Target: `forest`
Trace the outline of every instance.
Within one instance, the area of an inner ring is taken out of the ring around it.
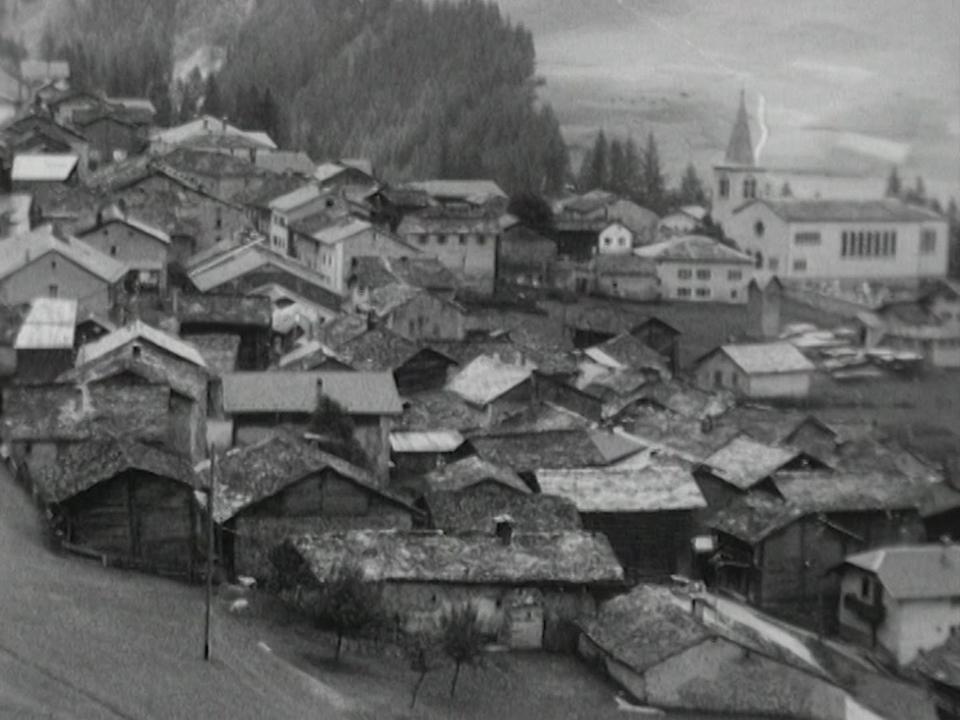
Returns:
[[[535,53],[531,32],[508,22],[494,4],[480,0],[425,2],[421,0],[260,0],[227,42],[227,60],[217,76],[173,82],[173,44],[191,15],[189,0],[72,0],[66,19],[44,37],[44,49],[73,63],[75,80],[90,88],[120,94],[147,94],[167,121],[181,120],[201,111],[224,116],[249,129],[263,129],[273,133],[282,146],[306,150],[317,160],[341,157],[369,157],[383,176],[394,181],[415,177],[493,177],[509,192],[531,191],[549,194],[561,189],[568,177],[569,159],[553,109],[538,101]]]

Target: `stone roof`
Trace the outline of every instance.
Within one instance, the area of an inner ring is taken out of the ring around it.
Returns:
[[[789,502],[801,507],[822,512],[855,512],[918,509],[922,506],[935,485],[929,481],[913,479],[898,473],[853,470],[849,471],[805,471],[776,473],[773,479],[779,493]]]
[[[485,411],[470,404],[454,392],[442,389],[418,393],[406,400],[404,414],[398,420],[398,427],[407,430],[441,430],[454,429],[461,431],[473,431],[486,426],[488,419]]]
[[[878,223],[908,223],[938,221],[945,222],[945,218],[934,211],[894,199],[875,200],[755,200],[740,207],[734,212],[739,212],[756,203],[764,204],[774,213],[787,222],[796,223],[846,222],[855,223],[871,222]]]
[[[735,500],[708,520],[707,524],[711,529],[725,533],[751,544],[762,541],[769,535],[810,513],[805,509],[762,494],[749,493]]]
[[[623,580],[623,572],[605,536],[579,531],[544,533],[514,533],[510,544],[505,544],[495,536],[484,533],[453,535],[431,532],[356,530],[352,531],[299,536],[288,540],[288,546],[303,558],[316,579],[322,582],[330,579],[339,566],[356,564],[368,580],[395,582],[519,585],[597,585],[620,584]]]
[[[312,413],[317,407],[318,387],[322,387],[322,393],[342,406],[349,414],[372,415],[399,415],[403,410],[392,374],[388,372],[319,371],[311,372],[260,371],[228,373],[222,376],[224,410],[228,413]]]
[[[0,243],[0,278],[5,278],[25,267],[29,264],[50,253],[56,253],[69,260],[104,282],[110,284],[118,282],[127,272],[127,266],[81,241],[71,236],[60,237],[55,234],[52,225],[45,225]]]
[[[246,508],[274,495],[310,475],[329,469],[368,492],[379,496],[412,512],[412,507],[397,497],[378,488],[376,479],[367,471],[320,449],[316,445],[289,433],[280,432],[253,445],[233,448],[216,459],[216,495],[214,499],[214,518],[219,523],[225,522]],[[205,461],[196,468],[204,487],[209,487],[211,479],[210,461]]]
[[[415,343],[384,327],[376,327],[352,338],[336,348],[337,357],[356,370],[379,371],[394,371],[419,352],[421,348]]]
[[[307,176],[313,172],[315,165],[308,155],[302,151],[293,151],[275,150],[268,152],[256,152],[254,159],[255,165],[271,172],[279,174],[292,173]]]
[[[582,468],[537,470],[536,478],[542,492],[567,498],[583,513],[623,513],[692,510],[706,507],[707,503],[694,480],[689,465],[673,462],[667,463],[659,462],[642,468]]]
[[[729,357],[731,361],[748,374],[766,374],[814,371],[815,367],[792,343],[780,341],[773,342],[732,344],[724,345],[700,359],[701,361],[717,352],[721,352]]]
[[[209,293],[200,295],[180,294],[177,304],[176,315],[181,325],[193,323],[202,324],[218,324],[267,328],[271,327],[273,319],[273,306],[269,298],[261,296],[230,294],[216,294]]]
[[[237,357],[241,338],[235,334],[200,334],[191,336],[187,335],[185,339],[195,346],[206,363],[208,368],[214,376],[219,376],[236,371]]]
[[[194,346],[173,335],[164,332],[139,320],[135,320],[117,330],[81,347],[77,355],[76,366],[84,365],[112,352],[123,346],[136,341],[145,341],[179,358],[202,368],[206,368],[206,364],[202,356]]]
[[[447,180],[428,180],[409,182],[403,188],[422,191],[432,197],[439,199],[453,199],[466,201],[475,204],[481,204],[494,200],[506,200],[508,195],[492,180]]]
[[[739,489],[746,491],[759,482],[787,465],[800,454],[792,448],[767,445],[756,441],[743,434],[732,439],[704,460],[704,464],[717,476]]]
[[[186,147],[178,147],[162,156],[162,162],[178,171],[218,178],[235,177],[265,176],[268,171],[262,169],[245,159],[221,152],[200,150]]]
[[[479,407],[488,405],[518,386],[530,379],[534,368],[532,364],[515,364],[503,362],[497,358],[488,356],[480,356],[469,363],[450,379],[447,385],[447,389],[458,394],[467,401]]]
[[[453,290],[459,286],[455,275],[435,257],[407,257],[393,258],[377,256],[358,256],[353,259],[353,266],[351,270],[351,278],[355,278],[359,287],[371,289],[393,284],[398,282],[432,291]]]
[[[530,494],[530,488],[512,469],[491,463],[476,455],[472,455],[447,464],[428,473],[424,478],[428,492],[456,493],[476,486],[480,484],[491,482],[513,490],[520,494]]]
[[[424,498],[430,517],[431,527],[447,532],[480,532],[491,533],[495,530],[497,519],[507,515],[513,523],[515,532],[552,532],[568,530],[579,530],[582,526],[577,508],[569,500],[556,496],[540,494],[519,494],[504,492],[502,488],[490,485],[480,485],[463,492],[430,492]]]
[[[174,480],[195,488],[199,487],[192,468],[188,460],[164,448],[144,443],[113,439],[97,439],[72,444],[61,450],[56,463],[36,474],[35,483],[45,500],[52,503],[61,502],[99,483],[110,479],[127,470],[138,470]]]
[[[638,444],[602,430],[573,429],[541,432],[475,435],[469,439],[479,455],[490,462],[512,468],[518,472],[531,472],[540,469],[598,467],[608,465],[638,452],[643,448]]]
[[[889,594],[897,600],[943,600],[960,598],[960,545],[927,544],[888,547],[848,556],[845,563],[876,575]]]
[[[628,369],[654,369],[664,377],[668,377],[670,373],[664,358],[638,338],[628,332],[623,332],[613,338],[591,348],[585,349],[585,354],[594,361],[612,368]]]

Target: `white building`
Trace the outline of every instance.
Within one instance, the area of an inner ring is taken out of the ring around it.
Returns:
[[[948,261],[948,226],[945,219],[933,211],[896,200],[885,199],[868,201],[842,200],[752,200],[735,209],[724,227],[725,233],[754,258],[756,268],[790,279],[833,280],[911,280],[946,276]]]
[[[841,636],[858,641],[871,648],[885,650],[902,666],[914,660],[919,652],[939,646],[960,628],[960,545],[931,544],[892,547],[861,553],[848,557],[842,568],[839,619]]]
[[[272,200],[269,204],[271,214],[269,234],[270,240],[270,245],[273,250],[282,254],[290,254],[291,242],[291,224],[324,208],[328,199],[322,191],[316,185],[311,183]]]
[[[729,390],[739,397],[756,399],[765,398],[808,397],[816,367],[793,345],[784,341],[778,342],[730,344],[719,347],[697,361],[695,372],[695,383],[702,389],[710,391]]]
[[[599,234],[598,239],[598,254],[631,254],[634,243],[634,233],[627,227],[619,221],[615,221],[606,226]]]
[[[745,303],[748,297],[747,286],[752,276],[752,259],[747,255],[722,244],[711,238],[698,235],[688,235],[667,240],[634,250],[634,255],[654,260],[660,285],[660,297],[664,299],[687,301]]]

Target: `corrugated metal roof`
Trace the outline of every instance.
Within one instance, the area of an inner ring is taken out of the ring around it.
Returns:
[[[14,345],[14,349],[65,349],[73,347],[78,303],[75,299],[36,298],[19,331]]]
[[[76,365],[79,366],[88,363],[113,351],[122,346],[139,339],[144,340],[166,351],[203,368],[207,367],[202,355],[194,346],[174,336],[148,325],[140,320],[137,320],[93,342],[82,346],[79,350]]]
[[[612,468],[545,469],[535,471],[542,493],[565,497],[574,502],[580,512],[647,512],[696,509],[706,507],[707,503],[695,481],[688,466],[678,463],[657,463],[641,468],[616,469]]]
[[[14,158],[11,177],[14,182],[40,181],[61,182],[66,180],[76,168],[79,156],[71,154],[17,154]]]
[[[395,431],[390,434],[390,443],[392,451],[399,453],[436,453],[453,452],[464,443],[464,437],[457,430],[439,430],[437,431]]]
[[[319,388],[322,393],[342,406],[351,414],[378,415],[382,414],[399,415],[404,411],[393,376],[388,372],[319,371],[310,372],[267,371],[263,372],[242,372],[227,374],[222,377],[224,410],[228,413],[290,412],[297,413],[311,413],[316,409]]]

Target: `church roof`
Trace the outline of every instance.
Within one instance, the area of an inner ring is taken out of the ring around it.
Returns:
[[[745,102],[745,97],[743,91],[741,91],[739,108],[726,153],[725,158],[725,163],[734,165],[755,166],[755,159]]]

